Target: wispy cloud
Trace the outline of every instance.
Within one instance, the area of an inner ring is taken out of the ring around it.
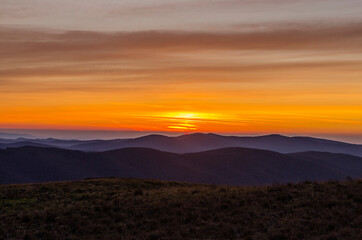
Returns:
[[[142,15],[153,14],[157,13],[158,14],[167,13],[177,11],[193,10],[203,8],[208,8],[233,7],[238,7],[242,6],[244,7],[252,5],[256,6],[261,5],[265,6],[281,4],[289,4],[299,2],[296,0],[183,0],[179,1],[168,1],[152,2],[136,5],[131,4],[129,5],[116,7],[116,8],[109,11],[108,14],[114,15],[125,16],[137,14]]]
[[[129,59],[133,57],[137,58],[150,55],[161,55],[165,53],[192,51],[219,50],[313,50],[320,50],[360,52],[362,48],[362,30],[359,23],[353,24],[324,27],[293,28],[250,32],[232,32],[228,33],[206,32],[158,31],[132,32],[107,33],[93,32],[79,32],[49,33],[12,30],[1,28],[0,33],[2,34],[0,52],[2,59],[8,61],[12,59],[56,59],[60,58],[89,61],[103,59]]]
[[[335,71],[335,77],[348,73],[350,81],[356,81],[362,59],[360,55],[362,48],[362,31],[358,24],[351,23],[344,25],[312,26],[300,25],[288,25],[276,28],[258,29],[254,31],[221,33],[215,32],[155,31],[131,32],[124,32],[54,31],[19,29],[0,27],[0,56],[0,82],[3,91],[29,91],[35,88],[45,91],[56,90],[73,90],[93,91],[97,89],[97,85],[101,80],[103,89],[112,90],[112,89],[139,88],[140,86],[125,86],[129,81],[142,83],[144,87],[153,82],[188,82],[221,82],[246,82],[267,80],[283,79],[291,72],[295,73],[294,79],[313,75],[317,72],[324,76]],[[29,84],[35,81],[42,84]],[[116,81],[120,85],[114,85]]]

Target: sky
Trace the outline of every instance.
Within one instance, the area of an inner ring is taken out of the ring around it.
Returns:
[[[362,143],[362,1],[358,0],[183,0],[101,0],[0,0],[0,129],[12,131],[16,129],[45,131],[50,130],[96,131],[189,133],[194,132],[210,132],[240,135],[280,133],[278,134],[325,136]]]

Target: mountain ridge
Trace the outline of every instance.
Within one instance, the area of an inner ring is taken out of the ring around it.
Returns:
[[[274,151],[282,153],[289,153],[309,151],[314,151],[338,153],[343,153],[362,157],[362,145],[347,143],[324,139],[300,136],[291,137],[275,134],[260,136],[245,137],[233,136],[225,136],[212,133],[205,134],[203,133],[195,133],[193,134],[183,135],[176,137],[170,137],[156,134],[143,136],[138,138],[115,139],[109,140],[86,140],[88,141],[74,140],[44,139],[28,139],[8,140],[0,139],[0,147],[2,149],[13,146],[24,146],[38,144],[43,144],[49,146],[75,150],[79,150],[87,152],[99,152],[131,147],[143,147],[157,149],[157,150],[178,153],[187,153],[198,152],[229,147],[238,147],[262,149]]]
[[[196,153],[187,153],[181,154],[166,152],[148,148],[126,148],[101,152],[86,152],[56,148],[26,147],[12,148],[0,150],[0,183],[5,184],[16,183],[45,182],[71,180],[79,180],[91,177],[126,177],[181,181],[185,182],[236,185],[263,185],[268,184],[317,180],[319,181],[332,179],[341,180],[348,177],[355,178],[362,178],[362,158],[356,156],[316,152],[284,154],[268,150],[235,147],[212,150]]]

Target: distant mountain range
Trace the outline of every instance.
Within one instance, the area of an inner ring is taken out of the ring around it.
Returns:
[[[11,147],[31,146],[44,147],[53,147],[90,152],[99,152],[119,149],[124,148],[135,147],[150,148],[162,151],[177,153],[189,153],[205,151],[223,148],[235,147],[252,148],[275,151],[281,153],[288,153],[310,151],[316,151],[336,153],[343,153],[362,157],[362,145],[345,143],[336,141],[307,137],[290,137],[279,135],[270,135],[251,137],[221,136],[223,135],[195,133],[196,134],[184,135],[177,137],[169,137],[161,135],[152,135],[131,139],[99,140],[82,141],[78,140],[42,139],[30,139],[26,138],[10,139],[0,139],[0,148],[4,149]]]
[[[0,132],[0,138],[9,139],[24,138],[32,138],[30,139],[36,138],[28,134],[22,134],[12,133],[8,133]]]
[[[93,177],[126,177],[150,179],[173,180],[198,183],[237,185],[258,185],[279,183],[296,182],[308,180],[338,180],[348,178],[362,178],[362,157],[343,154],[319,152],[307,152],[286,154],[265,150],[233,147],[194,153],[180,154],[167,152],[146,148],[127,148],[102,152],[86,152],[56,148],[34,147],[21,147],[0,150],[0,184],[45,182],[83,179]],[[194,135],[193,137],[200,137],[211,136],[214,140],[219,137],[214,135]],[[179,141],[186,141],[190,136],[175,138]],[[167,144],[169,138],[163,138]],[[150,138],[159,138],[159,136],[153,136]],[[186,145],[191,147],[191,143]]]

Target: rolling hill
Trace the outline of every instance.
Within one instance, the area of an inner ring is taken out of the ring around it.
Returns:
[[[274,151],[282,153],[288,153],[310,151],[315,151],[339,153],[344,153],[358,156],[362,156],[362,145],[351,144],[329,140],[306,137],[288,137],[280,135],[272,135],[248,137],[225,136],[214,134],[210,134],[194,133],[196,134],[184,135],[177,137],[168,137],[160,135],[150,135],[133,139],[126,139],[118,142],[113,140],[109,141],[103,141],[102,143],[88,144],[89,143],[75,145],[69,148],[74,150],[91,151],[105,151],[122,148],[135,147],[143,147],[157,149],[157,150],[178,153],[187,153],[198,152],[222,148],[233,147],[255,148]]]
[[[307,137],[288,137],[280,135],[272,135],[249,137],[225,136],[214,134],[208,134],[196,133],[194,134],[184,135],[176,137],[169,137],[161,135],[149,135],[137,138],[131,139],[97,140],[84,141],[76,140],[40,139],[24,139],[14,140],[10,143],[4,140],[0,141],[0,148],[10,147],[17,142],[24,142],[40,144],[61,148],[75,150],[90,152],[98,152],[134,147],[152,148],[162,151],[177,153],[189,153],[205,151],[223,148],[234,147],[252,148],[268,150],[283,153],[289,153],[311,151],[338,153],[343,153],[362,157],[362,145],[339,142],[330,140]]]
[[[355,178],[362,178],[362,158],[350,155],[313,152],[289,154],[283,154],[266,150],[239,148],[226,148],[196,153],[180,154],[166,152],[145,148],[127,148],[103,152],[86,152],[53,148],[31,147],[23,147],[19,148],[10,148],[0,151],[0,183],[6,184],[13,183],[48,182],[53,181],[78,180],[90,177],[126,177],[150,179],[172,180],[199,183],[238,185],[256,185],[314,180],[344,179],[348,177]]]

